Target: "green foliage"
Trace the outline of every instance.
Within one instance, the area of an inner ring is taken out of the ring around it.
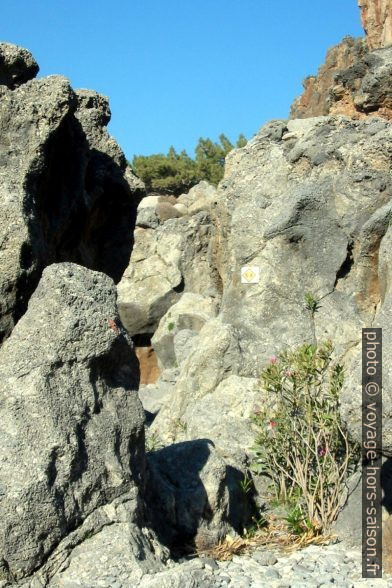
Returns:
[[[252,539],[256,535],[262,530],[268,527],[268,521],[266,517],[263,513],[263,511],[261,508],[258,515],[251,518],[251,524],[243,530],[243,537],[246,539]]]
[[[243,148],[247,144],[247,140],[245,136],[242,134],[240,134],[237,140],[236,144],[236,148]]]
[[[247,473],[242,480],[240,480],[239,484],[242,491],[245,495],[249,494],[251,491],[253,487],[253,482],[252,477],[249,477]]]
[[[205,138],[200,138],[195,150],[196,156],[193,160],[184,149],[179,155],[171,146],[167,155],[161,154],[155,154],[148,156],[137,155],[133,158],[132,167],[135,172],[144,182],[148,192],[169,193],[176,195],[186,192],[200,181],[205,180],[216,186],[223,177],[225,156],[235,147],[225,135],[221,134],[217,143]],[[247,142],[245,135],[240,134],[236,143],[236,147],[243,147]]]
[[[187,423],[180,417],[179,417],[175,419],[174,418],[173,425],[176,432],[176,433],[180,432],[181,433],[186,433],[187,431]]]
[[[219,143],[214,142],[209,139],[200,138],[195,150],[196,154],[196,163],[200,177],[205,180],[216,186],[223,177],[225,156],[235,147],[223,133],[219,137]]]
[[[152,433],[148,432],[146,436],[145,446],[146,452],[150,452],[155,451],[159,449],[162,449],[164,446],[162,442],[156,433]]]
[[[313,314],[320,308],[319,303],[319,302],[313,294],[308,292],[309,293],[306,293],[304,297],[305,303],[306,308],[311,311],[312,315]]]
[[[149,156],[135,156],[132,162],[132,166],[136,174],[144,181],[147,191],[155,191],[161,193],[170,193],[179,194],[188,190],[199,181],[196,163],[183,151],[178,155],[172,146],[167,155],[160,154],[156,154]]]
[[[291,507],[285,520],[287,521],[288,525],[288,529],[294,534],[298,535],[302,535],[303,533],[312,529],[312,525],[309,519],[305,518],[301,507],[298,503],[295,506]]]
[[[175,326],[175,323],[174,322],[170,322],[168,325],[168,330],[170,331],[174,330]]]
[[[346,478],[359,460],[359,447],[350,440],[342,424],[339,412],[339,398],[344,375],[342,366],[332,361],[332,343],[328,341],[318,346],[305,344],[293,351],[282,353],[278,358],[274,357],[262,373],[261,380],[268,399],[267,404],[254,417],[258,432],[254,449],[255,453],[254,472],[268,475],[271,479],[276,499],[291,506],[288,521],[293,529],[304,532],[311,529],[319,531],[328,529],[337,515],[340,497]]]

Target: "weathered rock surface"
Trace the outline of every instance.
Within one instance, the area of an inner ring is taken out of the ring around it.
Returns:
[[[110,117],[107,99],[93,92],[84,91],[74,92],[64,77],[52,76],[38,80],[31,79],[36,72],[35,62],[26,50],[0,43],[0,54],[8,65],[6,71],[16,79],[12,84],[5,81],[0,83],[0,342],[9,335],[13,327],[26,310],[28,300],[37,285],[44,267],[54,262],[71,261],[106,273],[118,282],[129,261],[137,203],[143,186],[132,174],[119,147],[106,131],[106,125]]]
[[[186,214],[182,215],[172,204],[160,201],[162,197],[150,196],[142,200],[138,208],[137,225],[135,232],[135,243],[130,263],[118,285],[119,310],[122,321],[131,335],[146,333],[153,334],[157,329],[160,319],[165,315],[169,308],[179,300],[183,292],[191,292],[219,299],[221,286],[214,258],[217,245],[214,235],[213,209],[215,202],[211,195],[217,193],[204,182],[198,187],[194,187]],[[163,216],[160,207],[164,204],[174,210],[173,214]]]
[[[140,385],[146,385],[155,383],[159,377],[160,371],[155,351],[151,345],[143,345],[139,346],[135,345],[135,351],[139,362],[140,370]]]
[[[186,358],[190,352],[189,343],[193,338],[192,334],[197,335],[205,323],[216,315],[216,301],[212,298],[208,298],[199,294],[185,292],[181,297],[178,302],[171,307],[161,320],[157,329],[151,341],[157,355],[159,366],[163,369],[178,367]]]
[[[372,52],[367,52],[363,39],[354,40],[349,38],[328,52],[326,64],[321,67],[317,76],[308,78],[304,83],[305,91],[294,103],[291,110],[291,118],[306,118],[318,115],[341,114],[356,119],[363,119],[373,115],[392,120],[392,95],[391,90],[392,68],[392,46]],[[343,48],[348,50],[342,54],[347,58],[338,60],[336,64],[331,66],[331,56],[340,55]]]
[[[330,112],[347,114],[356,118],[363,118],[367,116],[380,116],[392,120],[392,96],[391,89],[392,67],[391,61],[392,46],[384,49],[369,53],[350,67],[337,73],[335,77],[335,83],[330,92],[332,104]]]
[[[4,85],[11,89],[14,89],[20,85],[34,78],[37,74],[39,70],[39,67],[31,53],[25,49],[9,43],[0,43],[0,86]]]
[[[360,121],[331,116],[291,121],[276,121],[268,124],[242,149],[232,152],[227,158],[225,179],[220,183],[216,215],[220,222],[217,257],[223,286],[222,300],[218,317],[207,322],[200,331],[196,344],[182,365],[172,395],[165,403],[152,424],[152,430],[166,442],[204,437],[211,439],[225,458],[238,466],[245,463],[251,441],[250,412],[259,400],[257,379],[270,356],[303,343],[332,339],[338,356],[348,363],[361,338],[361,328],[385,319],[382,308],[388,313],[388,238],[391,213],[390,151],[392,147],[391,123],[377,118]],[[254,284],[240,283],[241,267],[246,265],[260,268],[260,281]],[[305,306],[305,294],[309,292],[319,301],[319,309],[314,314]],[[389,451],[391,437],[388,399],[385,414],[385,447]],[[350,420],[351,429],[360,414],[354,406]],[[357,379],[361,373],[357,367],[352,372]],[[352,403],[356,397],[349,385]]]
[[[392,120],[392,110],[391,82],[392,76],[391,46],[392,42],[392,4],[390,0],[359,0],[364,28],[367,34],[366,39],[354,39],[346,36],[339,44],[328,51],[325,63],[320,67],[316,76],[310,76],[304,80],[304,93],[294,101],[290,114],[291,118],[304,118],[322,115],[340,114],[357,119],[362,119],[368,116],[379,116]]]
[[[27,311],[0,352],[0,573],[8,584],[27,577],[25,587],[117,586],[208,585],[208,575],[203,568],[199,574],[161,568],[169,553],[145,527],[143,498],[151,521],[165,544],[184,547],[184,541],[202,548],[242,529],[250,511],[239,483],[248,469],[253,441],[252,413],[263,400],[258,376],[271,356],[303,343],[333,339],[336,357],[346,366],[341,412],[354,439],[361,439],[360,339],[362,327],[383,326],[384,357],[392,354],[391,307],[392,184],[390,180],[392,137],[391,47],[369,51],[364,42],[345,39],[328,57],[318,76],[307,81],[307,93],[292,109],[300,119],[269,122],[245,147],[227,157],[225,176],[217,191],[204,183],[176,199],[153,195],[141,201],[137,213],[134,252],[118,288],[120,315],[131,336],[145,334],[157,353],[161,370],[160,379],[138,391],[149,422],[150,449],[145,467],[142,407],[135,391],[137,382],[132,346],[117,316],[111,279],[69,263],[47,267]],[[7,222],[0,255],[5,336],[24,310],[44,266],[54,260],[70,259],[108,271],[118,280],[129,246],[129,219],[136,217],[135,207],[127,208],[128,196],[142,191],[105,128],[110,115],[107,99],[86,90],[74,92],[63,78],[55,77],[44,80],[5,84],[1,89],[0,130],[11,128],[12,134],[0,133],[0,164],[15,166],[15,178],[4,172],[0,186],[1,205]],[[384,454],[392,458],[392,365],[384,361]],[[242,283],[240,270],[245,266],[257,267],[261,277],[256,283]],[[339,523],[358,517],[358,497],[355,492]],[[383,19],[388,22],[388,4],[376,1]],[[308,308],[304,296],[310,293],[317,302],[317,310]],[[45,100],[33,109],[29,101],[42,94]],[[63,176],[59,171],[63,159],[67,162]],[[174,445],[153,451],[162,443]],[[120,232],[109,232],[118,222]]]
[[[296,99],[291,107],[290,117],[294,119],[312,117],[331,114],[332,108],[338,108],[330,94],[332,88],[336,85],[335,81],[335,77],[341,70],[345,70],[359,61],[369,51],[365,39],[355,39],[351,37],[345,37],[339,44],[328,50],[324,64],[320,66],[317,75],[308,76],[303,82],[304,90],[303,94]],[[342,98],[339,102],[339,114],[351,115],[355,110],[347,96],[345,105]]]
[[[143,525],[138,489],[135,486],[133,490],[115,499],[109,504],[99,507],[83,521],[82,525],[67,535],[60,543],[45,563],[33,577],[21,584],[22,588],[40,588],[45,585],[54,588],[70,588],[77,585],[86,588],[98,586],[110,588],[120,585],[128,587],[138,586],[141,579],[147,574],[155,574],[164,569],[169,557],[169,550],[159,543],[154,533]]]
[[[363,27],[366,33],[367,42],[370,50],[382,48],[392,44],[392,4],[391,0],[357,0],[361,11],[361,18]]]
[[[0,351],[0,556],[7,564],[10,578],[22,578],[41,566],[65,536],[71,534],[98,508],[128,494],[137,502],[136,484],[143,482],[144,460],[143,410],[137,395],[138,369],[131,342],[118,322],[115,288],[111,278],[72,264],[56,264],[46,268],[38,287],[30,300],[28,310]],[[90,524],[90,533],[97,531]]]
[[[374,272],[375,274],[374,283],[378,296],[378,305],[373,320],[365,326],[382,327],[383,355],[384,359],[382,371],[383,385],[383,437],[382,450],[385,455],[392,457],[392,363],[388,360],[392,349],[392,331],[390,318],[392,310],[392,294],[390,286],[392,282],[391,252],[392,238],[392,228],[389,223],[392,216],[392,205],[387,205],[369,220],[367,224],[367,243],[376,243],[377,251],[377,256],[374,260],[368,259],[375,264]],[[342,399],[342,413],[352,435],[360,443],[362,438],[362,399],[361,368],[362,360],[361,345],[359,341],[350,355],[347,367],[347,377],[344,385]],[[377,242],[379,233],[385,231],[385,235]],[[387,215],[383,219],[383,213]]]
[[[213,446],[206,438],[177,444],[152,452],[148,455],[149,473],[148,493],[151,506],[155,511],[155,518],[165,542],[182,547],[187,543],[201,549],[207,549],[213,547],[229,533],[234,535],[242,530],[247,520],[247,502],[239,483],[243,477],[241,472],[227,466]]]
[[[171,395],[175,384],[178,378],[179,371],[176,367],[172,369],[166,369],[161,373],[159,379],[154,384],[140,385],[139,390],[139,396],[146,414],[146,423],[150,424],[165,402]]]

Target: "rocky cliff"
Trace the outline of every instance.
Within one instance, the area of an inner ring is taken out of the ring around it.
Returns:
[[[335,76],[339,72],[352,66],[368,52],[368,48],[365,39],[354,39],[350,37],[346,37],[336,46],[331,48],[327,53],[325,63],[320,67],[316,76],[309,76],[303,81],[304,91],[302,95],[296,99],[291,107],[291,111],[290,115],[292,119],[324,115],[328,115],[333,107],[334,100],[330,93],[331,89],[335,86]],[[352,114],[352,110],[347,104],[347,112],[342,114]]]
[[[160,379],[142,390],[141,398],[152,419],[151,432],[165,444],[209,438],[229,465],[245,473],[251,458],[249,449],[253,442],[252,413],[255,405],[267,402],[260,392],[259,375],[271,357],[306,342],[334,341],[335,355],[345,366],[345,383],[340,412],[353,438],[360,442],[360,355],[361,329],[370,326],[383,326],[384,350],[390,350],[391,334],[388,320],[391,284],[389,254],[392,185],[390,180],[392,51],[389,46],[369,51],[366,41],[347,38],[330,52],[317,77],[308,80],[308,93],[294,104],[291,120],[274,121],[265,125],[245,147],[234,151],[226,158],[225,175],[215,194],[205,199],[206,186],[195,187],[190,195],[179,198],[181,218],[160,219],[153,228],[145,223],[147,211],[140,205],[137,218],[141,219],[129,268],[118,286],[120,314],[132,332],[149,332],[161,371]],[[392,457],[392,427],[390,417],[390,397],[386,395],[383,422],[385,459]],[[256,268],[260,278],[251,284],[241,280],[241,268],[248,266]],[[158,252],[164,235],[175,234],[160,250],[160,265],[149,265],[149,251]],[[305,299],[309,291],[317,302],[317,312],[310,312]],[[180,240],[179,233],[197,227],[192,240]],[[387,390],[392,376],[389,362],[384,371],[384,385]],[[346,533],[354,543],[359,532],[349,525]],[[150,202],[148,218],[156,218],[156,203]],[[197,244],[207,230],[209,247]],[[199,267],[199,280],[191,280],[193,266]],[[208,230],[198,223],[198,217],[208,220]],[[346,521],[360,516],[354,507]],[[181,275],[184,288],[176,291]],[[164,303],[156,304],[158,291]],[[389,506],[385,506],[384,517],[389,515]],[[177,282],[173,284],[173,272],[177,272]]]
[[[132,173],[120,148],[107,132],[106,126],[111,117],[107,98],[90,91],[74,91],[65,78],[57,76],[33,80],[39,68],[30,53],[13,45],[1,43],[0,48],[0,215],[1,270],[0,277],[0,342],[10,334],[13,327],[26,310],[28,300],[38,283],[44,267],[54,262],[71,261],[92,269],[103,271],[118,281],[127,265],[132,247],[132,235],[137,205],[143,192],[143,185]]]
[[[167,311],[152,339],[163,370],[178,370],[171,394],[152,425],[155,432],[168,440],[180,440],[208,435],[226,456],[231,456],[236,464],[246,461],[245,448],[251,437],[249,416],[258,395],[257,378],[268,359],[286,347],[292,348],[304,341],[333,339],[338,355],[348,359],[359,344],[362,327],[377,322],[388,299],[389,282],[387,265],[383,254],[390,229],[391,195],[389,152],[392,147],[391,124],[380,119],[357,121],[346,118],[329,116],[305,120],[277,121],[267,124],[243,149],[232,152],[227,160],[225,177],[218,189],[213,215],[220,220],[214,224],[213,234],[218,247],[210,262],[222,278],[222,294],[215,300],[187,293]],[[260,268],[260,281],[254,284],[241,283],[241,267],[249,265]],[[314,316],[305,306],[305,292],[312,292],[321,305]],[[392,446],[390,423],[385,421],[385,450]],[[385,338],[389,329],[385,324]]]
[[[186,550],[209,549],[228,536],[231,542],[250,523],[253,507],[269,507],[265,478],[249,477],[256,431],[252,417],[258,407],[269,400],[261,390],[260,373],[280,351],[332,339],[335,359],[344,364],[344,385],[339,412],[353,439],[361,440],[361,328],[382,326],[384,358],[392,355],[392,265],[391,96],[392,46],[373,47],[376,22],[388,26],[387,3],[362,3],[370,41],[346,39],[328,54],[327,62],[307,84],[306,95],[294,105],[291,119],[268,122],[246,146],[228,154],[224,178],[216,190],[204,182],[179,197],[143,197],[143,186],[126,164],[123,152],[105,129],[111,115],[107,99],[89,90],[73,90],[66,79],[58,76],[35,80],[38,67],[30,52],[7,44],[0,44],[0,317],[3,343],[0,352],[0,586],[134,588],[227,586],[228,569],[207,558],[185,559]],[[383,453],[387,465],[392,456],[392,364],[384,362]],[[340,536],[355,544],[359,539],[360,508],[354,490],[337,526]],[[283,585],[283,571],[262,572],[275,557],[268,554],[249,563],[266,584]],[[388,478],[384,476],[384,520],[388,538],[392,524]],[[231,585],[245,585],[237,568],[235,560]],[[304,570],[292,575],[309,586]],[[243,279],[244,268],[250,266],[252,279]],[[306,301],[309,294],[316,303],[311,309]]]
[[[4,43],[0,45],[0,320],[1,330],[0,375],[0,586],[42,587],[95,586],[136,585],[153,586],[158,573],[158,585],[185,585],[187,571],[171,570],[169,547],[184,550],[184,543],[206,547],[214,545],[228,533],[236,536],[249,516],[249,503],[238,495],[242,472],[230,469],[207,438],[175,445],[147,457],[145,449],[145,414],[138,393],[140,371],[133,343],[118,314],[116,286],[130,260],[138,201],[144,193],[143,184],[132,174],[118,145],[105,129],[110,117],[108,99],[90,90],[73,90],[66,79],[59,76],[35,79],[39,67],[29,51]],[[183,223],[180,241],[182,245],[195,239],[204,224],[207,230],[182,259],[185,269],[177,270],[179,282],[173,281],[173,297],[180,295],[185,271],[188,289],[196,287],[197,271],[192,269],[193,253],[207,247],[208,225],[203,215],[191,229]],[[159,202],[152,231],[163,221],[184,216],[169,202]],[[149,381],[156,379],[159,369],[148,351]],[[154,329],[169,304],[164,295],[163,310],[158,310],[156,322],[149,319],[147,333]],[[151,209],[139,222],[140,228],[149,226]],[[168,232],[167,248],[177,231]],[[163,246],[157,250],[158,268]],[[127,285],[128,296],[134,287]],[[205,584],[203,572],[198,579]]]
[[[357,0],[361,11],[361,18],[363,27],[366,33],[366,38],[369,49],[372,50],[382,48],[392,44],[392,4],[391,0]]]
[[[291,108],[290,118],[302,118],[332,114],[340,114],[359,119],[369,116],[380,116],[390,119],[392,115],[390,92],[391,71],[390,66],[390,46],[392,42],[392,4],[390,0],[360,0],[361,16],[366,35],[365,39],[354,39],[347,37],[339,44],[328,51],[325,63],[320,67],[316,76],[310,76],[303,81],[304,93],[295,100]]]

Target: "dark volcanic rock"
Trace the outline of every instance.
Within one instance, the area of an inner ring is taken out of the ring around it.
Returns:
[[[335,84],[331,91],[331,100],[335,105],[332,110],[337,113],[340,105],[344,99],[352,105],[353,114],[359,118],[364,115],[373,114],[390,119],[392,118],[392,46],[369,53],[348,68],[339,72],[335,77]]]
[[[0,43],[0,85],[4,85],[11,89],[13,89],[33,78],[36,76],[39,70],[39,66],[30,52],[13,44],[5,43]]]
[[[0,85],[0,341],[9,335],[14,325],[25,312],[28,300],[37,285],[44,267],[54,262],[71,261],[108,274],[117,282],[127,266],[132,248],[132,235],[138,202],[144,186],[132,173],[121,150],[105,129],[111,115],[107,99],[93,92],[84,91],[74,92],[65,78],[56,75],[38,80],[32,80],[13,90]]]
[[[121,328],[117,315],[115,287],[111,279],[104,275],[69,263],[53,265],[45,269],[38,287],[30,300],[28,310],[0,351],[0,554],[14,578],[20,578],[34,571],[48,556],[64,537],[73,531],[96,509],[129,492],[134,492],[144,470],[144,455],[143,410],[136,391],[138,384],[138,367],[130,340]]]

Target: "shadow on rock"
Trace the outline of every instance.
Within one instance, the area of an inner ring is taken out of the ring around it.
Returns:
[[[231,466],[227,465],[217,452],[212,442],[207,439],[199,439],[175,444],[148,454],[148,469],[146,495],[147,510],[151,525],[157,533],[161,541],[172,549],[174,553],[183,553],[187,551],[208,549],[214,546],[228,534],[235,535],[241,532],[250,518],[252,507],[252,500],[242,489],[240,483],[243,479],[243,473]]]

